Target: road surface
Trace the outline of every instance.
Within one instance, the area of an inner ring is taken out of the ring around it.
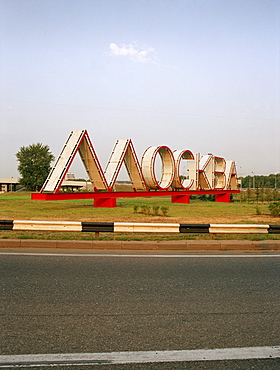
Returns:
[[[30,355],[74,354],[77,363],[79,355],[83,354],[135,352],[139,359],[144,352],[149,352],[154,360],[150,363],[140,363],[114,364],[110,362],[98,365],[77,364],[73,358],[67,365],[58,367],[60,369],[150,369],[280,369],[280,358],[239,359],[239,354],[232,360],[215,360],[216,352],[212,361],[195,361],[161,362],[157,360],[163,353],[173,356],[175,351],[182,351],[216,349],[238,349],[238,354],[244,348],[272,348],[280,345],[280,293],[279,288],[280,254],[260,255],[182,255],[123,254],[85,254],[74,252],[68,253],[50,251],[45,255],[40,253],[22,254],[10,254],[8,250],[0,250],[0,270],[1,334],[0,355]],[[50,363],[40,369],[49,368]],[[51,361],[51,357],[47,357],[45,361]],[[20,357],[14,357],[14,362]]]

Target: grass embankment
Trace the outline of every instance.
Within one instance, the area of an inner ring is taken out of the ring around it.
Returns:
[[[127,198],[117,199],[117,208],[93,208],[93,200],[53,201],[32,201],[29,193],[8,193],[0,194],[0,219],[5,220],[50,220],[108,222],[122,222],[179,223],[252,224],[280,224],[280,217],[270,217],[268,204],[244,203],[238,202],[226,203],[206,202],[198,200],[192,200],[190,204],[176,204],[171,202],[169,197],[151,198]],[[280,239],[280,234],[220,234],[216,235],[210,234],[127,234],[100,233],[99,240],[171,240],[194,239],[246,239],[251,240]],[[0,238],[18,238],[57,239],[94,239],[94,233],[15,231],[0,231]],[[168,208],[167,216],[163,216],[159,209],[159,215],[153,215],[153,205],[164,206]],[[140,213],[143,203],[150,207],[150,214]],[[137,213],[134,209],[134,205],[140,205]]]

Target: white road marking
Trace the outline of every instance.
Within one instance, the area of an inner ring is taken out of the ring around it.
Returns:
[[[23,355],[0,355],[0,367],[5,368],[18,367],[31,366],[86,365],[115,364],[148,363],[171,362],[206,361],[229,360],[267,359],[280,358],[280,346],[274,346],[270,347],[255,347],[233,348],[189,350],[159,351],[120,352],[96,353],[68,354],[45,354]]]
[[[0,252],[0,255],[6,255],[29,256],[39,256],[72,257],[113,257],[146,258],[255,258],[280,257],[280,254],[230,254],[232,255],[226,254],[169,254],[116,254],[106,253],[102,254],[98,253],[66,253],[47,253],[37,252],[39,253],[31,252]]]

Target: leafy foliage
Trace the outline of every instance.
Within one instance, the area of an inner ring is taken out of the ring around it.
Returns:
[[[159,212],[159,208],[161,208],[157,205],[155,205],[151,208],[153,208],[154,215],[157,216]]]
[[[269,205],[269,209],[272,216],[277,217],[279,217],[280,215],[280,202],[274,202]]]
[[[143,204],[139,205],[134,205],[133,207],[134,213],[141,213],[145,215],[158,216],[160,216],[159,211],[161,210],[163,216],[167,216],[167,214],[169,210],[169,208],[165,206],[153,205],[146,204]]]
[[[169,208],[165,206],[161,206],[161,208],[160,208],[163,214],[163,216],[167,216],[167,214],[169,210]]]
[[[254,188],[280,188],[280,173],[276,174],[271,174],[266,176],[264,175],[257,175],[251,176],[249,175],[245,177],[239,177],[239,178],[242,182],[242,188],[249,188],[247,187]]]
[[[25,146],[21,147],[18,153],[15,154],[19,163],[18,170],[21,176],[20,184],[24,186],[26,190],[32,190],[30,191],[38,190],[41,188],[51,168],[51,162],[55,159],[48,145],[44,145],[40,143],[32,144],[26,147]]]

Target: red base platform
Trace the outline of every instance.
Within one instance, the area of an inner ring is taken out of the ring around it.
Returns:
[[[230,193],[239,193],[241,190],[198,190],[196,191],[151,191],[129,192],[91,192],[83,193],[85,192],[69,193],[59,193],[55,194],[51,193],[31,193],[31,200],[40,200],[49,201],[62,200],[85,199],[94,199],[94,207],[105,207],[109,208],[116,207],[116,198],[139,197],[148,197],[171,196],[171,203],[183,203],[187,204],[190,203],[190,196],[193,195],[212,194],[215,195],[215,202],[230,202]]]

